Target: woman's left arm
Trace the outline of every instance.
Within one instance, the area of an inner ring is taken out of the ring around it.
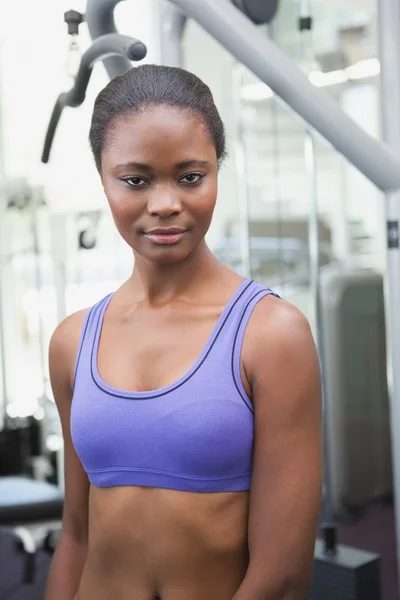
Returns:
[[[245,579],[232,600],[306,600],[310,583],[322,490],[322,409],[320,372],[317,352],[308,322],[296,308],[273,297],[267,297],[258,302],[248,326],[242,350],[242,358],[247,378],[251,386],[255,417],[255,433],[248,536],[250,559]]]

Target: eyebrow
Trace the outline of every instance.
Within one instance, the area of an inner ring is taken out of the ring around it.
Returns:
[[[175,165],[175,168],[178,169],[185,168],[193,166],[201,166],[205,167],[209,165],[209,161],[207,161],[192,159],[193,160],[189,160],[183,161]]]
[[[115,169],[119,169],[123,168],[130,169],[135,169],[148,172],[152,172],[155,170],[149,165],[144,163],[134,162],[129,162],[116,165]],[[200,166],[205,167],[209,165],[209,161],[205,161],[201,160],[192,159],[190,160],[182,161],[173,166],[177,170],[194,166]]]

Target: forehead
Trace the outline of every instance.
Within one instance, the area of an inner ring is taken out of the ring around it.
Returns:
[[[199,114],[182,109],[164,106],[159,106],[136,113],[129,113],[120,117],[111,125],[104,150],[103,157],[108,163],[134,161],[152,164],[159,162],[177,163],[185,159],[187,155],[200,160],[216,160],[215,148],[206,125]]]

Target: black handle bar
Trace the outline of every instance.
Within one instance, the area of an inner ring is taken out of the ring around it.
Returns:
[[[73,87],[70,91],[61,93],[58,98],[53,109],[48,128],[46,133],[44,146],[41,159],[43,163],[48,163],[51,149],[58,124],[64,107],[78,107],[83,103],[94,65],[98,61],[111,56],[119,56],[125,60],[134,61],[142,60],[146,56],[147,50],[145,45],[137,39],[116,33],[110,33],[95,39],[89,49],[83,54]],[[130,62],[126,62],[130,67]]]

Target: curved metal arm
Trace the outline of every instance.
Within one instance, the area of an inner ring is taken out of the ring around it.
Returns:
[[[74,86],[67,95],[67,105],[73,107],[78,106],[84,102],[87,87],[94,64],[98,61],[110,56],[114,56],[125,57],[130,69],[131,65],[130,61],[138,61],[143,59],[146,55],[147,50],[145,45],[137,39],[130,37],[114,33],[112,34],[104,35],[94,40],[89,49],[83,54],[75,82]]]
[[[46,164],[48,163],[51,149],[57,126],[61,116],[63,110],[66,105],[66,93],[62,93],[57,99],[53,109],[48,127],[46,133],[44,145],[42,154],[41,161]]]
[[[114,7],[123,0],[88,0],[86,8],[86,20],[91,38],[94,40],[107,34],[117,33],[114,17]],[[131,68],[129,61],[124,56],[115,56],[106,58],[105,57],[104,64],[110,79],[122,74]]]
[[[83,54],[77,75],[75,79],[74,85],[69,92],[63,92],[58,98],[54,107],[46,134],[42,158],[42,163],[48,163],[55,132],[63,110],[65,106],[76,107],[81,105],[85,98],[87,88],[94,65],[97,61],[102,60],[108,56],[122,56],[126,60],[130,68],[130,61],[142,60],[145,56],[147,51],[144,44],[134,38],[115,33],[102,36],[96,39],[88,50]]]
[[[181,42],[186,22],[186,17],[172,2],[164,2],[160,4],[161,16],[161,43],[163,60],[163,64],[171,66],[182,66],[182,53]],[[87,0],[86,15],[86,20],[90,34],[93,40],[106,34],[113,33],[117,31],[114,18],[114,9],[122,0]],[[128,69],[126,59],[119,57],[112,57],[104,60],[104,65],[108,74],[111,79],[123,73]],[[256,0],[258,4],[265,0]],[[268,0],[274,2],[278,0]]]

